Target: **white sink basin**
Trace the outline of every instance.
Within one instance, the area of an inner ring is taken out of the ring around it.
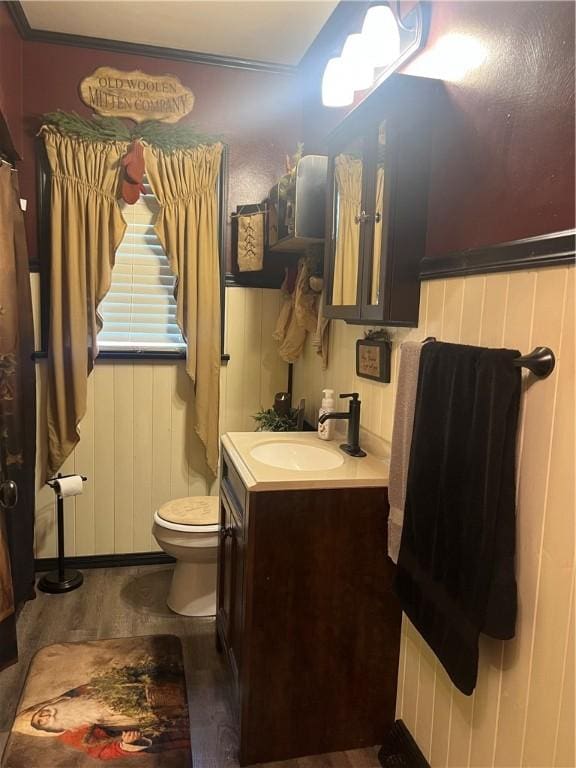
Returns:
[[[337,468],[344,463],[344,457],[330,450],[300,442],[268,442],[257,445],[250,450],[250,455],[256,460],[273,467],[290,470],[309,471],[328,470]]]

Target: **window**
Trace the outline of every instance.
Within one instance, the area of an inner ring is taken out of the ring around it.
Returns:
[[[125,235],[117,251],[110,290],[98,309],[103,321],[103,327],[98,337],[99,349],[103,351],[152,352],[184,352],[186,344],[176,322],[176,303],[174,297],[175,278],[170,269],[168,260],[154,229],[154,223],[159,210],[159,205],[145,177],[144,182],[145,192],[134,206],[121,202],[122,215],[127,223]]]
[[[123,216],[127,222],[127,231],[116,256],[116,263],[113,270],[111,290],[98,308],[105,325],[98,337],[101,357],[142,359],[185,357],[186,345],[175,322],[176,314],[173,293],[175,279],[153,227],[160,207],[145,178],[145,193],[134,207],[120,203]],[[36,144],[38,167],[38,188],[39,259],[31,264],[31,270],[39,272],[41,296],[40,329],[41,348],[34,355],[38,358],[46,358],[49,344],[50,308],[51,213],[50,200],[50,169],[43,140],[39,137]],[[227,166],[227,156],[225,148],[218,183],[220,275],[221,279],[221,340],[223,359],[227,359],[223,349],[225,298],[224,292],[226,268],[225,257]]]

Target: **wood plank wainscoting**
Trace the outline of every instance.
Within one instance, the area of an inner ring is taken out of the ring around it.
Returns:
[[[362,400],[362,428],[380,438],[390,440],[398,367],[398,349],[400,341],[434,336],[443,341],[515,348],[528,353],[535,345],[550,345],[557,357],[557,368],[547,380],[536,380],[524,371],[521,420],[518,447],[517,573],[520,605],[516,639],[504,643],[481,636],[479,678],[475,694],[469,698],[459,693],[416,630],[404,619],[402,635],[396,716],[404,721],[433,768],[537,766],[573,768],[576,764],[574,741],[575,702],[574,647],[574,364],[575,341],[574,295],[576,270],[573,265],[426,281],[422,285],[419,327],[411,330],[393,330],[392,383],[377,383],[355,377],[355,341],[365,330],[337,320],[332,326],[329,369],[324,373],[308,344],[303,359],[294,365],[294,395],[308,397],[308,419],[318,410],[322,387],[332,387],[338,392],[358,391]]]
[[[202,447],[192,425],[191,410],[187,405],[193,396],[193,388],[184,368],[184,361],[157,361],[108,360],[98,362],[89,380],[87,413],[80,426],[81,441],[63,467],[62,472],[83,472],[89,479],[83,495],[65,500],[66,555],[83,556],[158,551],[158,547],[151,534],[153,512],[159,505],[172,498],[217,491],[217,485],[210,476],[204,461]],[[261,406],[270,407],[275,392],[285,390],[288,376],[287,365],[280,360],[272,336],[281,302],[279,290],[227,287],[226,294],[225,352],[231,356],[229,362],[221,367],[221,431],[254,429],[253,415]],[[53,492],[46,486],[38,489],[36,516],[36,558],[53,557],[57,551]],[[45,360],[37,363],[39,418],[37,478],[40,474],[41,454],[45,432]],[[39,317],[39,277],[35,273],[32,277],[35,317]],[[36,322],[37,340],[39,345],[39,328]]]

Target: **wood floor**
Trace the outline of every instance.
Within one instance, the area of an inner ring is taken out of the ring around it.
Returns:
[[[48,595],[39,592],[36,599],[25,606],[18,622],[20,662],[0,674],[0,753],[4,747],[31,658],[39,648],[57,642],[167,633],[178,635],[183,642],[189,697],[194,768],[237,768],[237,733],[230,703],[227,672],[222,660],[214,648],[214,619],[191,619],[175,615],[164,605],[172,569],[166,566],[140,567],[86,570],[84,587],[66,595]],[[380,768],[375,748],[322,755],[266,764],[266,768]]]

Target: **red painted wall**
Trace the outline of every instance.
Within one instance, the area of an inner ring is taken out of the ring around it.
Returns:
[[[290,75],[243,70],[59,45],[25,42],[24,47],[24,113],[26,121],[26,134],[24,138],[25,160],[22,173],[23,194],[29,198],[29,211],[27,215],[29,245],[32,259],[38,254],[36,245],[34,135],[41,113],[61,109],[89,115],[91,110],[83,105],[78,94],[79,82],[98,67],[107,65],[125,70],[140,69],[151,74],[171,73],[178,76],[184,84],[192,89],[196,97],[193,112],[185,119],[197,125],[200,130],[220,135],[229,147],[229,211],[239,204],[259,201],[284,171],[284,156],[294,151],[301,132],[301,109],[296,78]]]
[[[434,2],[431,8],[431,27],[426,47],[404,70],[410,74],[445,79],[445,97],[436,119],[433,146],[427,254],[431,256],[574,227],[574,16],[571,2]],[[310,54],[300,83],[290,76],[246,71],[64,46],[20,42],[4,5],[0,3],[0,105],[25,160],[22,170],[22,193],[29,198],[28,231],[31,256],[36,256],[34,133],[40,113],[59,108],[89,113],[77,96],[78,82],[100,65],[178,75],[196,94],[196,105],[189,119],[205,130],[221,133],[230,146],[229,208],[262,198],[283,170],[284,155],[294,149],[297,139],[304,137],[306,152],[324,151],[324,136],[346,113],[341,110],[325,110],[319,101],[322,64],[331,52],[326,33],[320,37],[321,49]],[[485,60],[456,80],[447,80],[463,63],[471,47],[484,51]],[[460,55],[442,56],[446,40],[461,44]],[[352,10],[363,15],[364,3],[352,4]],[[300,98],[306,99],[302,130]],[[19,118],[23,111],[26,131]]]
[[[23,140],[22,107],[23,63],[22,59],[23,49],[23,43],[13,23],[5,3],[0,3],[0,110],[7,124],[15,149],[21,154]]]
[[[436,116],[432,154],[427,255],[437,256],[460,250],[527,237],[574,227],[574,4],[567,2],[437,2],[432,2],[430,31],[425,49],[403,69],[409,74],[444,79],[445,95]],[[310,69],[303,81],[314,82],[307,95],[304,117],[304,140],[309,148],[319,149],[327,132],[345,116],[346,110],[327,110],[320,105],[318,58],[310,55]],[[478,65],[464,72],[464,64],[475,57]],[[323,61],[331,54],[325,47]]]

